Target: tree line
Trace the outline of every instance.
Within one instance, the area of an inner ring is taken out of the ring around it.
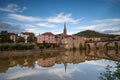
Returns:
[[[0,43],[13,43],[14,41],[10,39],[10,33],[9,33],[6,31],[1,31],[0,34]],[[20,36],[18,37],[17,37],[15,42],[18,43],[24,43],[25,42],[25,38],[24,38]],[[34,36],[30,36],[27,38],[27,42],[30,43],[35,42],[35,38],[32,37]]]

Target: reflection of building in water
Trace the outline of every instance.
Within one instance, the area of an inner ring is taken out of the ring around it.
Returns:
[[[85,60],[85,54],[83,53],[84,54],[81,53],[80,55],[79,51],[74,52],[72,51],[65,51],[67,52],[63,52],[65,53],[59,56],[57,56],[55,62],[58,64],[62,64],[60,63],[64,64],[65,73],[67,70],[67,64],[70,63],[76,64],[82,62],[86,61]]]
[[[86,54],[86,60],[92,60],[105,59],[109,60],[120,61],[120,53],[114,50],[109,50],[107,51],[90,51],[90,52]]]
[[[42,54],[44,55],[38,54],[34,56],[32,55],[18,57],[2,58],[0,60],[0,73],[4,72],[10,68],[8,67],[13,67],[17,65],[21,67],[27,67],[34,68],[35,65],[34,64],[37,58],[38,65],[42,67],[51,67],[55,65],[56,64],[62,64],[64,65],[65,73],[67,70],[67,66],[69,63],[76,64],[83,62],[86,60],[92,60],[105,59],[109,60],[120,61],[120,52],[116,52],[115,50],[111,51],[112,50],[108,51],[91,51],[88,53],[76,51],[75,52],[71,51],[62,52],[58,54],[59,53],[53,53],[55,54],[50,53]]]
[[[60,61],[64,62],[76,64],[77,63],[84,62],[85,60],[85,54],[80,54],[79,51],[74,52],[70,51],[66,51],[64,55],[64,56],[61,57],[62,60]]]
[[[55,65],[55,57],[51,58],[42,59],[44,58],[42,58],[37,60],[39,66],[44,67],[51,67]]]
[[[17,64],[15,60],[11,60],[10,62],[10,66],[15,66]]]
[[[67,67],[67,62],[63,62],[65,71],[66,73]]]

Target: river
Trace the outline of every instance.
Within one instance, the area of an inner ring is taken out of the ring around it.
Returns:
[[[22,56],[16,55],[18,56],[14,56],[15,54],[16,53],[20,51],[16,51],[13,55],[13,56],[10,56],[9,53],[12,54],[11,50],[5,53],[7,53],[7,54],[3,55],[5,54],[1,52],[0,54],[2,54],[0,58],[0,80],[98,80],[98,76],[99,77],[101,72],[105,71],[105,67],[108,65],[115,66],[115,62],[119,62],[120,60],[120,53],[115,51],[71,51],[53,52],[47,52],[45,54],[43,50],[43,52],[39,52],[33,53],[29,55],[25,55],[23,54],[27,54],[24,50]]]

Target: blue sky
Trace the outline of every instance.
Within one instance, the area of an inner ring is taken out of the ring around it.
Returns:
[[[0,0],[0,31],[3,30],[7,30],[10,32],[12,32],[19,33],[23,31],[34,32],[36,35],[40,33],[40,34],[46,32],[52,32],[56,34],[58,33],[62,33],[64,24],[64,22],[66,22],[67,30],[68,34],[72,34],[85,30],[89,29],[91,30],[95,30],[99,32],[114,34],[120,34],[120,0]]]

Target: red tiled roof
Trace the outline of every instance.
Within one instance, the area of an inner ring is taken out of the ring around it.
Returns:
[[[50,32],[46,32],[46,33],[41,34],[43,35],[54,35],[54,34]]]
[[[8,33],[11,35],[16,35],[18,34],[12,33]]]

